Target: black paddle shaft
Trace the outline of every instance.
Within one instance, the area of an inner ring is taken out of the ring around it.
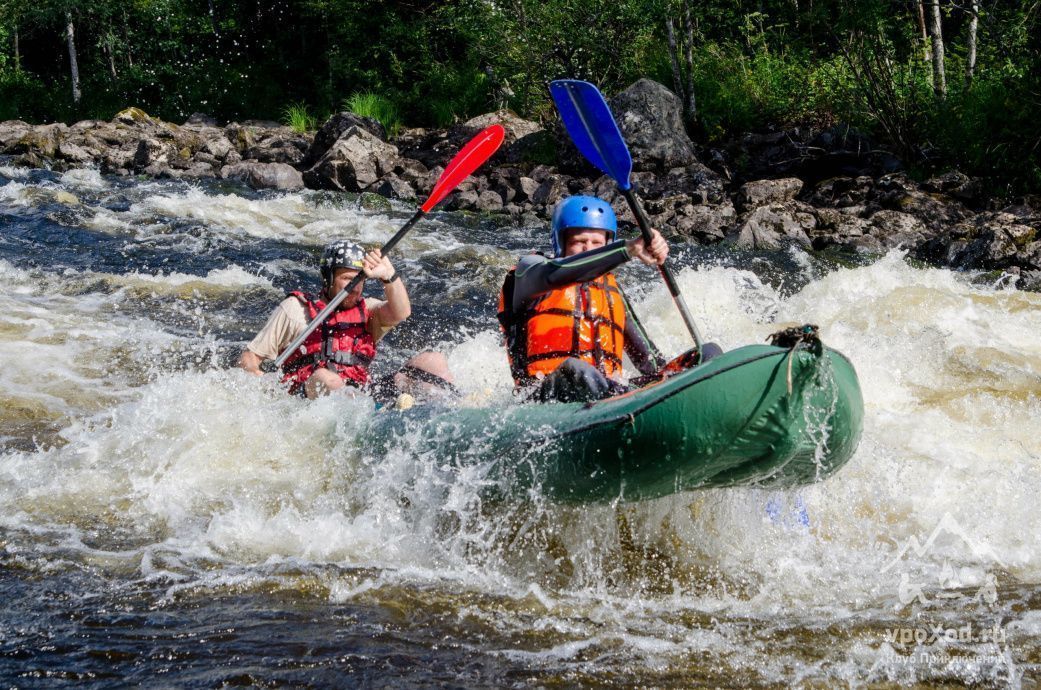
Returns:
[[[328,317],[357,285],[366,278],[365,273],[360,271],[312,320],[305,329],[275,360],[275,367],[281,367],[291,354],[299,347],[315,328],[325,321]],[[421,208],[403,225],[381,249],[381,254],[385,257],[419,220],[427,213]]]
[[[665,264],[660,264],[658,268],[676,305],[680,312],[685,325],[700,352],[702,344],[701,338],[691,315],[680,293],[679,288],[671,271]],[[652,240],[650,222],[634,189],[630,187],[629,189],[620,189],[635,217],[640,228],[645,244],[649,246]]]

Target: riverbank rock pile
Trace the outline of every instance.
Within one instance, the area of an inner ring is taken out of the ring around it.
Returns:
[[[899,159],[846,125],[745,134],[715,149],[696,146],[684,130],[680,100],[661,84],[644,79],[609,100],[634,159],[633,181],[656,228],[706,244],[724,242],[744,250],[775,250],[793,243],[813,251],[837,248],[876,254],[899,247],[922,260],[954,268],[993,271],[995,280],[1015,280],[1020,287],[1041,290],[1041,199],[1028,197],[1004,207],[985,197],[981,181],[953,171],[920,183],[907,176]],[[31,125],[20,121],[0,122],[0,152],[15,164],[59,170],[90,165],[107,174],[186,179],[215,178],[237,179],[257,189],[296,190],[306,188],[373,193],[404,200],[425,199],[448,162],[473,134],[496,122],[506,128],[506,142],[480,173],[465,180],[443,205],[444,209],[508,215],[522,223],[545,222],[558,200],[574,193],[594,194],[610,201],[624,222],[634,220],[613,181],[590,166],[575,150],[559,122],[544,127],[505,111],[492,112],[442,130],[406,129],[391,141],[380,122],[348,113],[337,113],[315,133],[301,133],[275,122],[251,120],[223,125],[198,113],[180,126],[154,118],[136,108],[127,108],[110,121],[88,120],[72,124]]]

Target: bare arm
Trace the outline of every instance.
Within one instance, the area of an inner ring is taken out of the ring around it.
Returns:
[[[263,371],[259,367],[264,360],[262,358],[246,348],[242,354],[239,361],[239,367],[252,374],[259,376],[263,375]]]
[[[401,278],[396,275],[396,271],[387,257],[382,256],[379,249],[372,249],[366,256],[363,263],[363,271],[369,278],[376,278],[382,281],[394,277],[393,283],[383,283],[386,300],[376,311],[376,317],[381,325],[385,327],[391,327],[407,319],[411,314],[411,305],[407,291]]]

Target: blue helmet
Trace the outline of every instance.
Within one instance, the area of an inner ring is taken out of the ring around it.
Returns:
[[[553,214],[551,239],[554,256],[561,256],[563,249],[563,232],[572,229],[592,229],[606,231],[608,243],[614,240],[617,232],[617,219],[612,207],[605,201],[594,196],[579,195],[567,198],[558,203]]]

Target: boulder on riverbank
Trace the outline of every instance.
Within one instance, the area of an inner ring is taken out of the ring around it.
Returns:
[[[984,183],[953,170],[918,183],[903,173],[900,161],[861,133],[845,125],[745,134],[715,149],[699,148],[685,131],[680,100],[662,85],[644,78],[609,101],[635,161],[632,179],[653,224],[667,234],[706,244],[729,242],[737,248],[774,249],[791,243],[818,250],[834,247],[873,254],[898,247],[923,260],[956,268],[999,272],[1026,289],[1041,288],[1041,199],[1027,198],[1000,210],[984,193]],[[447,210],[508,214],[522,223],[549,218],[558,200],[577,193],[596,194],[612,204],[623,222],[634,220],[614,181],[582,161],[557,122],[542,126],[503,109],[440,130],[406,129],[391,142],[379,122],[349,113],[336,113],[315,133],[302,134],[277,123],[253,120],[219,126],[215,119],[196,112],[182,126],[160,120],[137,108],[127,108],[112,119],[35,125],[20,121],[0,122],[0,151],[16,164],[60,170],[94,166],[104,173],[192,179],[215,177],[238,179],[257,189],[297,190],[303,188],[375,193],[407,202],[426,197],[449,161],[474,134],[496,122],[507,129],[504,145],[479,173],[464,180],[442,206]]]

